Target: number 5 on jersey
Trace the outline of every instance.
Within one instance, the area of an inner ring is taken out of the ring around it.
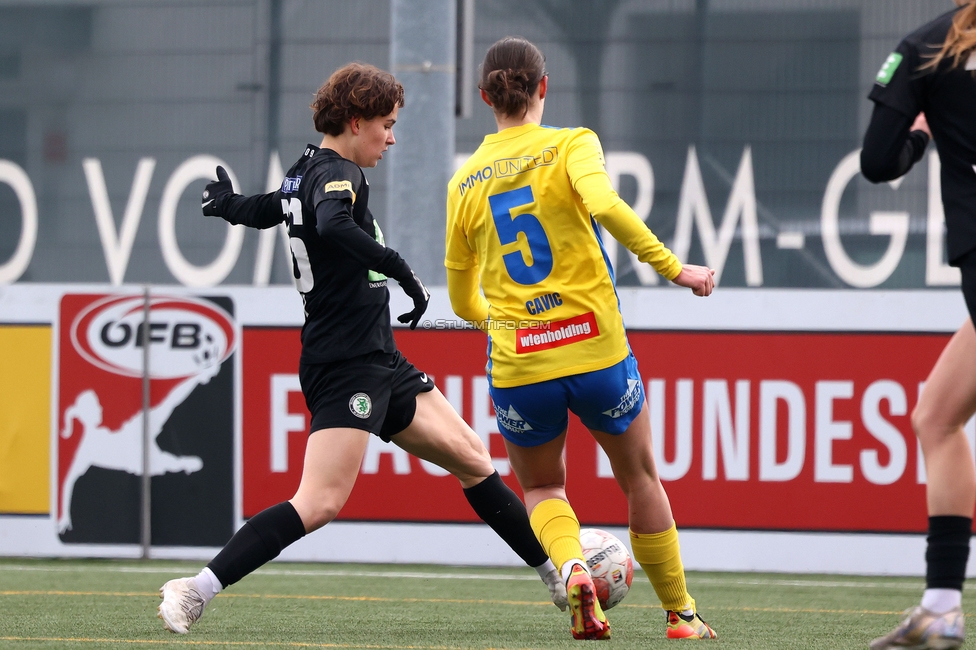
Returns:
[[[501,245],[517,243],[519,233],[523,233],[528,244],[532,260],[532,265],[526,264],[525,257],[521,249],[502,255],[506,270],[514,281],[523,285],[532,285],[541,282],[551,273],[553,263],[551,246],[542,224],[534,214],[524,213],[513,216],[514,209],[534,203],[534,197],[531,186],[524,187],[489,196],[489,202],[493,219]]]
[[[296,286],[299,292],[303,294],[311,291],[314,285],[314,281],[306,245],[301,238],[289,236],[289,243],[294,263],[293,272]],[[298,198],[283,199],[281,203],[284,216],[289,219],[290,225],[303,225],[302,204]]]

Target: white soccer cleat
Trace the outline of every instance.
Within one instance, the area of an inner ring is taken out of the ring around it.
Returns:
[[[168,581],[160,589],[160,596],[164,601],[159,605],[157,616],[163,621],[165,629],[178,634],[186,634],[191,626],[201,618],[206,602],[202,594],[198,591],[192,578],[181,578]]]
[[[548,588],[552,602],[562,611],[566,611],[569,603],[565,585],[558,570],[554,569],[547,573],[543,580]]]
[[[919,606],[905,610],[903,619],[895,630],[884,636],[874,639],[870,644],[870,650],[902,649],[907,650],[951,650],[961,647],[965,638],[965,619],[961,608],[957,607],[943,614],[936,614]]]

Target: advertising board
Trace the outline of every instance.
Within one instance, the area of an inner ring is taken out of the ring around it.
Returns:
[[[658,471],[668,491],[691,568],[881,572],[917,572],[921,561],[904,563],[925,540],[925,475],[909,420],[929,369],[965,312],[957,292],[790,292],[721,290],[706,301],[667,288],[621,291],[621,304],[646,393]],[[19,474],[49,490],[48,508],[7,491],[0,516],[0,553],[18,555],[89,555],[119,557],[137,556],[142,430],[149,426],[153,557],[208,559],[245,519],[293,494],[299,482],[309,421],[297,376],[302,313],[295,290],[232,287],[204,292],[171,287],[150,292],[148,329],[142,326],[145,297],[137,288],[20,285],[0,293],[5,338],[33,335],[27,361],[4,365],[0,379],[11,386],[22,376],[43,397],[14,405],[18,418],[37,423],[27,435],[8,414],[0,431],[0,443],[47,445],[51,453],[18,454]],[[373,437],[365,453],[355,489],[337,521],[286,550],[283,559],[518,564],[518,559],[472,514],[453,476]],[[431,378],[486,445],[503,480],[517,490],[496,423],[484,373],[486,338],[453,319],[444,289],[435,289],[430,309],[417,331],[396,328],[396,342],[405,355]],[[576,418],[571,418],[567,449],[568,493],[582,522],[625,533],[626,505],[604,455]],[[142,356],[149,331],[149,409],[143,410]],[[848,550],[841,556],[803,550],[828,548],[832,542]],[[393,290],[391,312],[398,313],[408,299]]]
[[[632,332],[630,338],[644,381],[652,425],[658,470],[667,488],[677,520],[687,527],[728,529],[886,532],[924,532],[924,469],[908,419],[927,373],[948,339],[948,334]],[[244,434],[244,517],[290,497],[298,485],[308,419],[296,374],[282,371],[288,349],[297,358],[299,330],[245,330]],[[339,519],[360,521],[477,522],[451,476],[377,439],[370,442],[357,484]],[[496,423],[484,373],[485,337],[479,331],[397,331],[398,346],[417,366],[427,372],[485,442],[501,475],[516,490]],[[606,458],[578,420],[572,417],[567,447],[568,493],[580,519],[590,525],[627,526],[627,507]],[[893,501],[905,507],[888,508]]]

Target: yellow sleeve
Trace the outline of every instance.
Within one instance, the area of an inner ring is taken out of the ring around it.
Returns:
[[[477,266],[463,270],[447,267],[447,280],[448,292],[452,308],[458,316],[484,330],[489,317],[489,304],[486,298],[479,292],[480,278]]]
[[[489,303],[480,292],[480,277],[477,254],[470,246],[461,223],[462,217],[449,191],[447,201],[447,215],[445,264],[449,297],[453,311],[461,318],[482,329],[486,329],[489,316]]]
[[[585,130],[574,140],[568,151],[567,168],[573,186],[588,211],[613,237],[636,255],[640,261],[651,265],[657,272],[668,280],[673,280],[682,270],[682,263],[656,236],[616,192],[605,169],[603,151],[597,136],[592,131]]]
[[[444,264],[447,269],[463,270],[472,268],[477,266],[477,258],[476,254],[469,245],[460,223],[461,218],[449,193],[447,201],[447,217],[446,236],[445,257]]]

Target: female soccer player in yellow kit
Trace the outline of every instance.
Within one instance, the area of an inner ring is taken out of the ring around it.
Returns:
[[[611,630],[597,598],[581,551],[578,521],[565,493],[566,470],[563,456],[569,409],[578,415],[607,454],[615,476],[628,499],[630,535],[635,558],[645,570],[667,613],[668,638],[717,638],[714,632],[698,615],[686,587],[677,534],[667,496],[657,474],[652,453],[650,423],[641,379],[625,335],[611,268],[604,253],[597,224],[603,225],[614,237],[670,281],[705,297],[713,290],[713,272],[705,267],[682,265],[614,191],[604,167],[603,151],[596,135],[586,128],[560,129],[540,126],[548,84],[542,53],[526,39],[509,37],[496,42],[488,51],[481,69],[480,94],[494,112],[499,132],[490,135],[452,179],[448,187],[446,261],[449,294],[456,314],[487,332],[489,340],[488,384],[511,463],[524,493],[534,531],[566,581],[572,615],[572,635],[579,639],[608,639]]]

